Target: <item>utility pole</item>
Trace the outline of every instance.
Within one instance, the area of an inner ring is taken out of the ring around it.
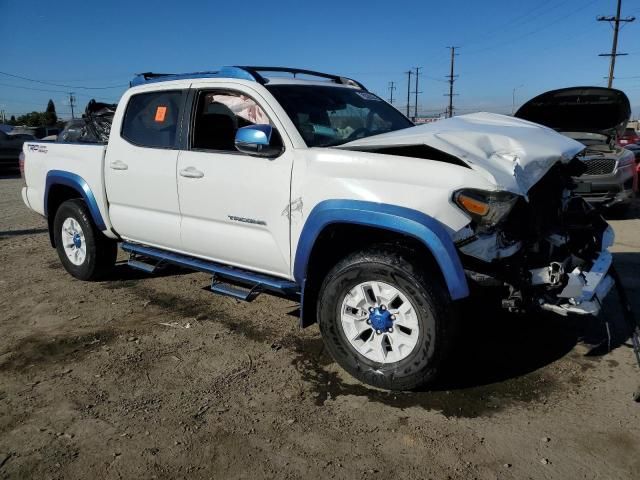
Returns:
[[[612,49],[610,54],[601,54],[598,56],[610,57],[610,63],[608,81],[608,88],[611,88],[613,83],[616,58],[618,56],[628,55],[625,53],[617,53],[618,37],[621,23],[629,23],[634,21],[635,17],[620,18],[622,0],[617,0],[617,9],[615,17],[609,16],[601,16],[597,17],[597,21],[605,21],[610,23],[613,22],[614,33],[613,38]]]
[[[414,112],[414,116],[413,121],[415,122],[417,118],[418,114],[418,94],[422,92],[418,92],[419,74],[419,70],[423,67],[416,67],[415,70],[415,97]]]
[[[0,109],[1,123],[5,124],[3,123],[5,123],[5,111],[3,108],[1,111]]]
[[[449,84],[449,94],[448,92],[449,100],[449,104],[447,114],[448,118],[451,118],[453,115],[453,95],[454,97],[453,89],[455,80],[458,76],[454,74],[454,64],[456,55],[455,50],[459,47],[453,46],[449,47],[451,52],[450,63],[450,74],[447,76]]]
[[[515,96],[516,90],[524,86],[525,85],[521,84],[513,88],[512,93],[512,110],[511,115],[513,116],[515,113],[515,105],[516,101],[515,100]]]
[[[390,90],[390,98],[389,103],[392,104],[393,104],[393,95],[395,88],[396,90],[395,82],[390,80],[388,89]]]
[[[406,72],[405,72],[408,76],[407,91],[407,99],[406,112],[406,116],[409,117],[410,113],[410,97],[411,79],[412,71],[410,70]]]
[[[75,100],[74,92],[70,92],[69,95],[69,99],[71,111],[72,120],[73,119],[75,118],[74,113]]]

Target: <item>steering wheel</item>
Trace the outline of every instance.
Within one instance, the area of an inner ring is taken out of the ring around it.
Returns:
[[[370,133],[369,129],[365,127],[360,127],[353,131],[346,139],[347,140],[354,140],[360,138],[362,138],[362,134],[366,134]]]

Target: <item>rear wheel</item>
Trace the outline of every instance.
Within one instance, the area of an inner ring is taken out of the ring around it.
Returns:
[[[117,250],[116,242],[105,237],[95,226],[85,203],[78,199],[65,201],[59,208],[56,213],[53,225],[56,248],[60,259],[65,269],[76,278],[83,280],[96,280],[102,278],[111,271],[116,260]]]
[[[448,295],[442,285],[439,275],[417,266],[411,259],[416,253],[406,250],[381,247],[350,255],[338,263],[327,275],[320,290],[318,304],[318,320],[326,347],[336,362],[356,378],[373,386],[395,390],[407,390],[425,386],[436,378],[452,342],[456,318]]]

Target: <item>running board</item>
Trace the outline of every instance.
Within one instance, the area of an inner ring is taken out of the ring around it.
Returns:
[[[158,263],[167,263],[193,270],[211,274],[214,278],[211,288],[212,291],[242,299],[246,292],[240,294],[238,289],[229,285],[220,285],[217,280],[223,279],[249,286],[251,294],[245,297],[250,298],[260,291],[269,291],[279,293],[286,296],[299,296],[300,288],[296,282],[259,273],[252,272],[206,260],[160,249],[127,242],[123,242],[121,246],[122,250],[136,256],[154,260]],[[139,268],[152,273],[155,267],[152,263],[147,263],[133,258],[129,263],[134,268]]]
[[[130,267],[149,273],[153,273],[156,269],[157,265],[152,265],[133,258],[130,258],[127,263]]]
[[[250,288],[246,288],[239,286],[232,285],[218,281],[214,275],[212,280],[212,284],[210,288],[211,291],[222,295],[231,297],[242,301],[249,302],[255,299],[260,293],[260,285],[257,284]]]

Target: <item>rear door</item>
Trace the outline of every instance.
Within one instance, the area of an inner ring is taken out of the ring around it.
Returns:
[[[184,90],[172,90],[152,91],[132,94],[123,113],[119,109],[114,119],[114,125],[121,125],[121,132],[111,132],[105,164],[105,182],[109,205],[109,214],[113,227],[123,238],[147,244],[176,250],[180,248],[180,214],[176,182],[176,168],[180,135],[180,118],[186,95]]]
[[[233,147],[236,130],[247,125],[269,123],[282,133],[282,127],[266,102],[253,89],[240,85],[196,88],[198,84],[193,84],[190,130],[184,152],[180,152],[178,163],[178,192],[182,217],[182,249],[198,256],[249,269],[286,277],[290,277],[290,253],[289,220],[286,212],[290,199],[290,183],[293,154],[291,146],[286,144],[284,153],[276,158],[261,158],[240,153]]]

